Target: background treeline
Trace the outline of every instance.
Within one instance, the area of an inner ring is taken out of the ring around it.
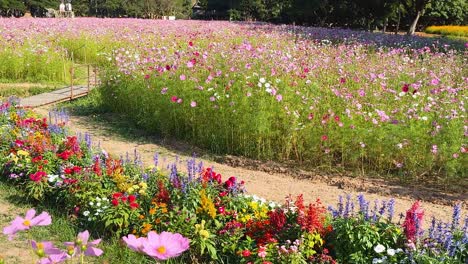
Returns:
[[[166,15],[174,15],[179,18],[218,19],[266,21],[276,23],[294,23],[303,25],[347,27],[352,28],[363,28],[369,30],[407,30],[411,33],[418,27],[430,25],[453,25],[468,24],[468,0],[197,0],[72,0],[76,16],[157,18]],[[29,11],[34,16],[44,16],[47,8],[58,8],[59,0],[0,0],[0,16],[20,16]]]

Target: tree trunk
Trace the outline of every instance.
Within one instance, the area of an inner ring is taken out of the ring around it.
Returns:
[[[414,35],[418,21],[421,15],[422,11],[418,11],[416,16],[414,20],[407,33],[407,35]]]
[[[387,29],[388,22],[388,18],[385,18],[383,23],[383,27],[382,32],[385,33],[386,33]]]

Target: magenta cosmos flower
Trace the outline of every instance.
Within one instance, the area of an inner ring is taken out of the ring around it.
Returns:
[[[8,240],[12,240],[16,233],[20,231],[28,230],[34,226],[45,226],[50,225],[52,221],[51,216],[47,212],[43,212],[37,216],[35,209],[31,209],[26,212],[25,218],[18,216],[13,220],[11,224],[3,229],[3,234],[8,235]]]
[[[93,247],[97,245],[101,242],[101,239],[98,239],[91,242],[88,242],[89,238],[89,233],[87,229],[86,231],[78,233],[78,235],[75,241],[73,242],[66,242],[63,244],[67,247],[67,251],[70,256],[72,256],[76,254],[80,254],[84,253],[85,256],[99,256],[103,254],[103,252],[100,248]]]
[[[189,249],[189,240],[178,233],[174,234],[169,232],[163,232],[159,234],[153,231],[149,232],[146,240],[143,244],[143,252],[149,256],[157,260],[166,260],[170,258],[176,257],[180,255],[185,251]]]

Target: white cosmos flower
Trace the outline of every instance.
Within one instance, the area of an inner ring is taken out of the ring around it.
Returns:
[[[397,253],[396,252],[394,249],[390,248],[388,248],[387,251],[387,255],[389,256],[393,256]]]
[[[266,81],[266,79],[262,77],[262,79],[261,77],[259,81],[262,83],[265,83]]]
[[[89,215],[91,213],[88,211],[84,211],[83,214],[85,217]]]
[[[269,88],[271,86],[270,83],[266,83],[265,86],[267,88]]]
[[[378,244],[378,245],[374,247],[374,251],[377,253],[381,253],[385,251],[385,246],[384,246],[380,244]]]

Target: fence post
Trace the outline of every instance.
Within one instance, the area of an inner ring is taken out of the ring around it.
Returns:
[[[87,89],[88,94],[90,90],[90,66],[88,63],[87,70],[88,74]]]
[[[95,89],[98,85],[97,84],[97,68],[98,67],[94,66],[94,83]]]
[[[74,64],[72,64],[71,68],[70,72],[71,70],[71,77],[70,75],[71,79],[70,84],[71,84],[70,89],[70,98],[72,101],[73,97],[73,87],[74,71]]]

